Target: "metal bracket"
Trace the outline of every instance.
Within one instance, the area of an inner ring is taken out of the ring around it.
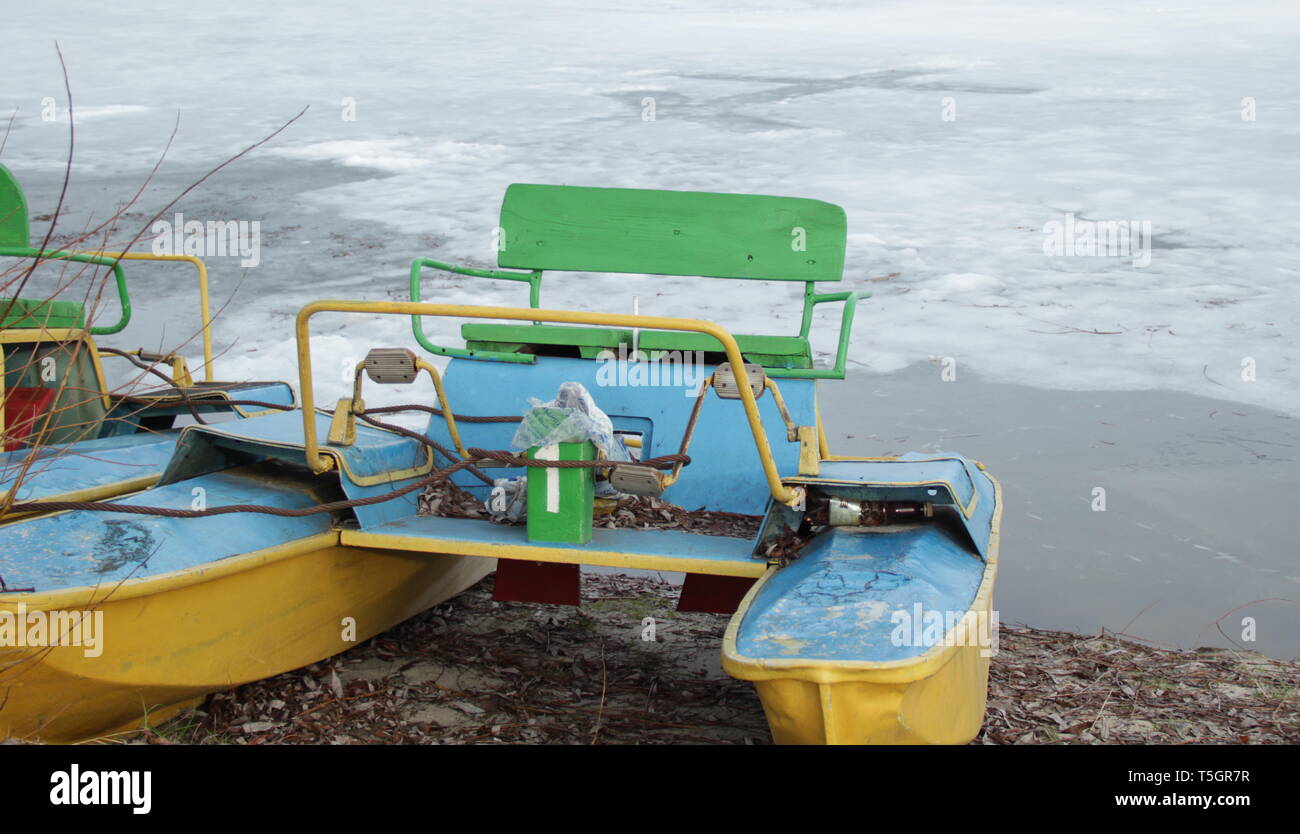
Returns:
[[[741,399],[740,384],[730,362],[725,362],[716,368],[713,378],[713,387],[720,398],[736,400]],[[744,363],[743,370],[746,381],[756,399],[760,398],[766,389],[766,373],[761,365],[750,363]]]
[[[167,364],[171,366],[173,383],[176,387],[187,388],[194,387],[193,379],[185,358],[177,353],[165,353],[151,352],[141,348],[133,353],[143,361],[153,364]]]
[[[419,369],[418,359],[413,351],[405,348],[372,348],[363,361],[363,367],[370,380],[378,384],[409,384],[416,380]]]
[[[610,485],[617,491],[629,494],[656,497],[660,496],[665,488],[664,480],[660,472],[647,466],[643,466],[632,464],[618,464],[612,468],[609,478]]]
[[[809,426],[797,426],[797,436],[800,446],[798,474],[802,476],[818,476],[820,464],[819,443],[815,427]]]
[[[364,401],[351,398],[340,398],[337,403],[331,422],[327,438],[327,442],[331,445],[340,446],[349,446],[355,444],[355,415],[365,411]]]

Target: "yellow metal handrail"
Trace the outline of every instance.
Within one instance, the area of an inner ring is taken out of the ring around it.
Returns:
[[[449,435],[458,453],[463,457],[469,456],[462,442],[455,420],[455,416],[444,388],[441,375],[435,367],[426,361],[417,359],[416,363],[417,372],[422,369],[430,376],[443,413],[444,420],[447,426]],[[354,416],[364,413],[362,379],[366,364],[364,360],[357,363],[355,368],[353,393],[348,412],[349,425],[355,425],[351,421]]]
[[[321,454],[318,446],[312,385],[309,322],[312,316],[324,312],[436,316],[596,325],[703,333],[711,336],[721,342],[732,368],[744,368],[743,357],[734,338],[727,330],[712,322],[695,319],[527,308],[478,306],[389,301],[322,300],[306,305],[297,314],[295,326],[306,461],[314,472],[325,472],[333,466],[332,458]],[[803,499],[803,489],[788,487],[782,483],[772,454],[753,393],[748,385],[739,385],[740,396],[770,492],[776,501],[788,505],[796,504]]]
[[[160,255],[149,253],[96,251],[77,254],[83,254],[123,260],[156,261],[187,261],[195,265],[198,272],[204,360],[204,381],[213,382],[213,351],[210,324],[210,309],[208,289],[208,275],[206,267],[202,260],[197,257],[189,255]]]

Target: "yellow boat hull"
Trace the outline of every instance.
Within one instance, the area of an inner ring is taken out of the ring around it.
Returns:
[[[155,724],[207,694],[298,668],[339,653],[468,588],[496,567],[493,559],[406,553],[339,546],[337,531],[175,573],[112,586],[0,597],[0,612],[37,611],[92,610],[103,614],[99,656],[88,656],[87,646],[64,645],[40,649],[0,647],[0,736],[59,743],[83,741],[121,730]]]
[[[753,680],[776,744],[964,744],[976,736],[980,730],[985,710],[990,659],[985,648],[971,645],[949,647],[928,661],[871,675],[859,669],[836,668],[833,663],[790,670],[775,670],[741,662],[724,654],[724,668],[736,678]]]
[[[751,605],[775,570],[771,569],[750,590],[729,623],[722,646],[722,666],[733,677],[754,682],[776,744],[965,744],[979,734],[986,707],[990,659],[996,647],[968,641],[963,645],[935,645],[916,658],[887,662],[753,658],[742,655],[736,646],[740,625]],[[968,613],[997,629],[997,619],[993,617],[992,598],[998,567],[1002,510],[1000,484],[992,478],[996,500],[984,570]]]

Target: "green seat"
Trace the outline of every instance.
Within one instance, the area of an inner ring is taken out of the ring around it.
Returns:
[[[461,334],[470,350],[533,353],[543,352],[562,353],[566,351],[546,350],[553,347],[569,347],[569,355],[594,358],[605,349],[617,351],[619,345],[631,345],[632,331],[609,328],[548,325],[527,325],[467,323],[461,326]]]
[[[633,340],[631,330],[554,325],[466,324],[462,325],[461,332],[468,348],[475,351],[518,352],[532,354],[565,354],[592,359],[607,350],[618,352],[620,346],[630,354]],[[795,336],[736,335],[737,343],[747,359],[769,367],[790,368],[812,368],[808,339]],[[637,339],[637,348],[649,359],[658,359],[663,353],[700,351],[706,354],[723,354],[723,346],[714,338],[705,334],[670,331],[643,330]]]
[[[530,285],[530,307],[538,308],[543,271],[688,276],[707,278],[804,282],[805,290],[800,332],[796,335],[736,335],[737,342],[746,359],[766,366],[777,376],[842,378],[855,301],[870,294],[863,291],[817,294],[817,282],[842,280],[847,222],[841,207],[813,199],[740,194],[517,184],[508,187],[499,217],[497,270],[474,269],[417,258],[411,270],[411,300],[419,302],[421,269],[431,267],[465,275],[524,282]],[[615,328],[528,324],[467,324],[462,327],[465,349],[436,346],[425,337],[419,316],[413,316],[413,327],[419,344],[434,353],[504,361],[529,361],[538,354],[596,357],[603,351],[632,346],[632,332]],[[832,301],[845,301],[835,367],[814,369],[809,339],[815,305]],[[652,358],[667,351],[698,351],[720,355],[723,345],[707,334],[642,330],[636,344]]]

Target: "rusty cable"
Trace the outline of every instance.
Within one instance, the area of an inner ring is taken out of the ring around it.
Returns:
[[[445,416],[443,410],[435,407],[415,404],[375,407],[366,409],[364,414],[383,414],[404,411],[420,411],[439,417]],[[257,400],[231,399],[213,400],[221,405],[248,406],[287,411],[296,410],[298,406]],[[522,422],[522,416],[500,415],[496,416],[464,415],[453,413],[452,417],[458,422],[475,423],[503,423]],[[146,394],[141,395],[123,395],[112,398],[119,401],[130,403],[155,403],[159,400]],[[170,385],[170,389],[180,393],[203,389],[183,389]],[[199,404],[204,404],[204,400],[198,400]]]
[[[367,412],[361,412],[358,416],[367,423],[378,428],[393,432],[417,441],[437,451],[450,461],[455,461],[460,459],[458,455],[448,448],[426,436],[410,429],[381,421],[368,416]],[[494,481],[471,462],[466,468],[468,472],[476,477],[488,486],[494,486]]]
[[[524,417],[507,415],[497,416],[478,416],[457,414],[453,412],[452,416],[457,422],[476,423],[498,423],[521,422]],[[420,405],[410,405],[408,406],[387,406],[367,409],[367,413],[389,413],[402,410],[414,410],[423,411],[439,417],[445,416],[443,410],[435,407]]]
[[[185,389],[175,385],[174,381],[156,368],[157,363],[147,364],[128,352],[109,347],[98,347],[99,351],[124,358],[137,367],[163,380],[170,388],[178,393],[182,402],[189,410],[191,415],[199,425],[207,425],[193,404],[188,393]]]
[[[250,504],[225,505],[197,510],[185,510],[163,507],[119,504],[108,502],[54,501],[20,502],[11,505],[8,511],[18,513],[60,511],[79,511],[108,512],[180,518],[197,518],[241,512],[290,517],[301,517],[326,512],[331,512],[376,504],[397,498],[441,480],[470,465],[470,461],[462,460],[403,487],[374,496],[330,502],[296,509]]]
[[[420,410],[436,416],[444,416],[443,410],[429,406],[409,404],[365,409],[356,415],[368,424],[412,439],[454,461],[452,465],[403,487],[374,496],[332,502],[294,510],[264,505],[227,505],[199,510],[179,510],[171,508],[95,501],[46,501],[16,502],[0,511],[0,518],[7,514],[70,511],[115,512],[177,518],[195,518],[242,512],[292,517],[298,517],[371,505],[398,498],[419,488],[429,486],[461,470],[466,470],[491,487],[494,481],[474,465],[475,460],[492,460],[510,466],[537,468],[584,469],[608,468],[611,464],[608,460],[574,461],[554,461],[525,458],[504,450],[489,450],[473,447],[466,450],[473,458],[456,460],[457,456],[451,450],[418,432],[378,420],[368,415]],[[692,461],[686,452],[699,410],[701,396],[696,402],[678,453],[637,461],[638,465],[661,470],[687,465]],[[114,348],[100,347],[102,351],[120,356],[168,383],[167,389],[176,393],[199,424],[206,425],[195,408],[189,389],[178,386],[154,367],[146,364],[131,354]],[[522,421],[522,416],[479,416],[461,415],[453,413],[454,420],[470,423],[506,423]],[[296,410],[296,406],[264,401],[224,399],[218,401],[225,405],[244,405],[284,411]],[[157,398],[146,395],[124,395],[114,399],[130,403],[158,402]]]
[[[543,460],[520,457],[513,452],[498,450],[488,450],[470,446],[467,450],[474,459],[487,459],[497,461],[510,466],[518,466],[548,468],[609,468],[615,464],[608,459],[594,460]],[[670,469],[678,463],[689,464],[691,460],[689,455],[675,453],[635,462],[636,465],[657,469]]]
[[[503,450],[488,450],[474,447],[467,450],[473,458],[461,460],[403,487],[374,496],[332,502],[294,510],[266,505],[226,505],[198,510],[180,510],[172,508],[90,501],[48,501],[14,502],[3,514],[72,511],[110,512],[178,518],[198,518],[230,513],[243,512],[290,517],[298,517],[371,505],[395,499],[446,478],[458,471],[473,467],[475,460],[494,460],[508,465],[535,468],[607,468],[611,463],[606,460],[576,461],[554,461],[525,458]],[[679,463],[685,465],[690,463],[689,455],[672,454],[640,461],[639,465],[660,469],[668,469]],[[430,445],[434,442],[412,431],[369,418],[368,422],[398,433],[405,433]],[[450,459],[450,450],[440,450]],[[480,472],[479,477],[490,481]]]

